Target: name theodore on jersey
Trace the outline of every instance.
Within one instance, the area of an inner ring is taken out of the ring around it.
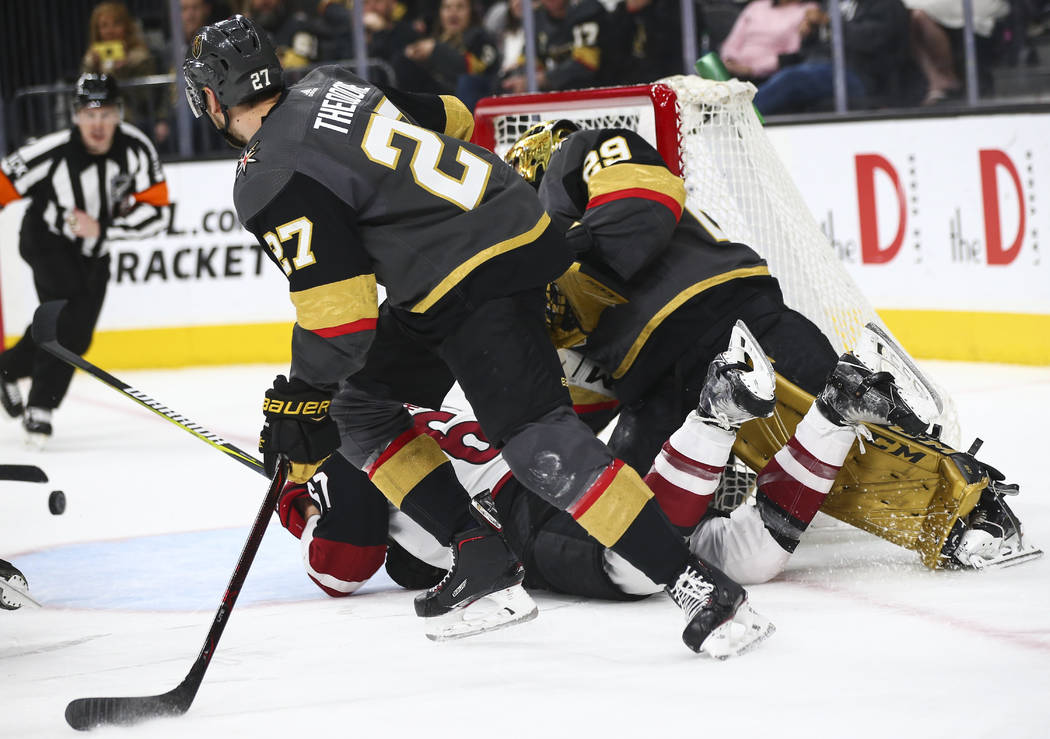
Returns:
[[[344,134],[348,133],[357,106],[371,88],[366,86],[360,86],[346,83],[336,80],[331,86],[324,96],[314,122],[314,129],[324,128],[338,131]]]

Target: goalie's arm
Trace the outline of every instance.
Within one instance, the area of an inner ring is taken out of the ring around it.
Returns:
[[[586,203],[579,221],[567,234],[572,247],[583,259],[589,250],[625,280],[632,277],[658,257],[666,247],[681,217],[685,201],[684,181],[669,171],[656,150],[636,133],[625,129],[608,129],[595,138],[589,137],[580,140],[589,144],[586,149],[565,152],[579,161],[578,173]],[[573,144],[577,134],[566,143]]]
[[[244,224],[256,237],[270,258],[288,277],[290,296],[296,312],[296,323],[293,329],[291,375],[314,387],[333,392],[340,381],[361,368],[374,336],[378,310],[376,281],[369,258],[361,246],[353,209],[317,181],[300,173],[294,173],[276,196]]]

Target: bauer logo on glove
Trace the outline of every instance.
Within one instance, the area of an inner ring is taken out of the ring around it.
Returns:
[[[294,482],[306,482],[338,447],[340,442],[337,426],[328,414],[331,403],[330,395],[294,378],[289,380],[281,374],[275,380],[272,388],[266,392],[263,407],[266,419],[260,436],[259,449],[263,454],[265,471],[270,475],[274,473],[278,455],[285,455],[290,462],[289,479]]]

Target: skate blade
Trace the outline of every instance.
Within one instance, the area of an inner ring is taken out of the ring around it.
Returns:
[[[1001,569],[1021,564],[1039,558],[1044,554],[1043,550],[1033,546],[1028,546],[1019,550],[990,559],[984,559],[980,557],[975,557],[971,558],[970,563],[974,570],[978,570]]]
[[[743,376],[743,380],[748,389],[757,398],[771,400],[775,398],[775,375],[771,363],[746,325],[743,321],[737,320],[731,332],[730,342],[728,351],[733,354],[736,361],[746,363],[750,358],[752,370]]]
[[[464,638],[483,633],[497,630],[532,620],[538,615],[538,607],[521,585],[515,585],[479,598],[468,605],[439,616],[425,619],[426,636],[433,641],[446,641]]]
[[[704,641],[700,652],[714,659],[722,660],[741,655],[753,649],[775,632],[775,627],[768,619],[752,609],[749,603],[745,601],[738,609],[734,617],[714,630]]]
[[[30,596],[24,586],[20,583],[15,583],[0,577],[0,603],[5,609],[12,610],[20,608],[24,605],[41,608],[41,604]]]
[[[941,416],[944,409],[944,403],[937,389],[896,340],[878,324],[867,323],[859,338],[853,353],[873,372],[888,371],[892,376],[905,401],[915,414],[928,423]]]
[[[25,432],[25,445],[29,448],[37,451],[41,451],[45,449],[50,439],[50,435],[29,432]]]

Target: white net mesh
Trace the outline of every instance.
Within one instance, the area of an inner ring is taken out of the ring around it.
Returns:
[[[779,281],[788,305],[807,316],[827,335],[838,353],[854,347],[866,322],[881,320],[837,257],[765,133],[752,105],[755,86],[735,80],[716,82],[693,76],[677,76],[660,81],[676,93],[679,164],[686,183],[688,208],[705,211],[732,240],[748,244],[764,257]],[[627,127],[657,145],[657,123],[652,102],[632,95],[619,99],[612,92],[609,98],[531,103],[527,112],[494,115],[495,151],[501,156],[530,125],[543,120],[566,118],[585,128]],[[942,425],[944,441],[957,446],[959,431],[955,406],[943,391],[944,412],[934,421]]]

